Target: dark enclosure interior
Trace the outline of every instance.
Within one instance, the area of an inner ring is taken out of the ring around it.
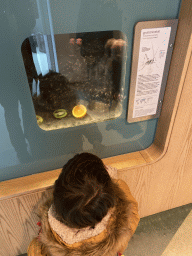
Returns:
[[[126,42],[123,35],[120,31],[107,31],[102,32],[98,32],[71,34],[63,34],[55,35],[56,50],[59,69],[59,74],[51,69],[46,75],[38,74],[34,63],[32,53],[37,54],[37,46],[39,46],[39,52],[47,54],[42,34],[31,36],[24,41],[22,45],[22,53],[28,80],[36,114],[39,125],[42,123],[52,127],[59,122],[65,127],[65,124],[73,121],[74,117],[72,111],[75,106],[83,104],[86,108],[87,112],[84,119],[88,121],[96,121],[96,116],[100,117],[100,114],[111,113],[111,118],[114,118],[113,111],[117,109],[122,97],[121,86],[121,80],[123,60],[126,54]]]

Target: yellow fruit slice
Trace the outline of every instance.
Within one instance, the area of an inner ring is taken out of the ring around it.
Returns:
[[[37,121],[38,124],[42,124],[43,122],[43,118],[40,116],[36,115]]]
[[[72,111],[73,116],[77,118],[81,118],[85,116],[87,112],[87,110],[85,106],[83,105],[78,105],[74,107]]]

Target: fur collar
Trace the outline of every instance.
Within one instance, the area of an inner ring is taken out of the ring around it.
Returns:
[[[110,210],[107,214],[102,220],[101,222],[96,225],[94,229],[92,229],[89,227],[81,229],[70,228],[56,219],[56,215],[55,213],[53,204],[52,204],[48,212],[48,219],[50,226],[61,238],[65,243],[69,244],[73,244],[92,237],[97,235],[101,233],[105,228],[106,230],[107,224],[108,222],[114,209],[110,209]]]

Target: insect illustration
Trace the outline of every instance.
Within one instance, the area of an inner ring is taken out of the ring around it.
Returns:
[[[144,57],[143,61],[141,65],[141,69],[138,71],[142,71],[146,66],[151,65],[155,63],[156,58],[155,58],[159,48],[158,47],[155,53],[154,49],[153,44],[151,44],[152,58],[149,58],[146,53],[144,56]]]

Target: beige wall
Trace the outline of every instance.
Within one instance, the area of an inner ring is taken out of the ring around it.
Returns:
[[[192,0],[183,0],[181,9],[177,34],[174,49],[161,115],[158,124],[155,141],[152,146],[145,150],[139,152],[103,159],[104,163],[117,167],[118,169],[119,178],[123,179],[129,186],[139,205],[139,215],[143,217],[183,205],[187,204],[192,202],[192,35]],[[54,182],[61,170],[55,170],[49,172],[37,174],[0,183],[0,221],[1,225],[0,232],[0,255],[14,255],[25,253],[28,245],[32,238],[37,235],[38,229],[36,223],[38,220],[33,212],[33,208],[41,196],[43,191],[51,192],[51,188]]]

